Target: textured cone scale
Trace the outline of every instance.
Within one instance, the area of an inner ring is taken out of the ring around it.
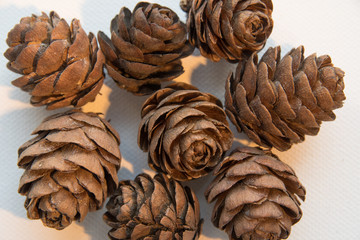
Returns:
[[[326,55],[318,57],[313,54],[304,59],[304,47],[301,46],[292,50],[280,59],[280,47],[269,48],[257,64],[257,54],[253,54],[248,61],[239,63],[235,75],[231,74],[227,80],[225,97],[226,112],[231,121],[236,125],[239,132],[244,131],[248,137],[261,146],[274,147],[281,151],[288,150],[293,144],[304,141],[305,135],[317,135],[322,121],[331,121],[336,119],[333,110],[342,107],[345,98],[344,91],[344,72],[332,64],[330,57]]]
[[[217,166],[214,172],[216,177],[208,188],[205,194],[208,202],[216,201],[213,211],[212,221],[215,226],[226,231],[230,240],[275,240],[288,238],[291,230],[291,226],[299,221],[302,216],[298,197],[304,201],[305,197],[305,190],[299,181],[294,172],[288,165],[280,161],[277,156],[273,155],[270,151],[264,151],[259,148],[237,148]]]
[[[111,32],[111,39],[107,37],[101,30],[98,34],[100,47],[106,58],[106,67],[110,76],[112,77],[119,87],[138,95],[150,94],[161,88],[161,82],[166,81],[170,81],[183,73],[183,68],[180,59],[193,53],[193,47],[188,43],[186,27],[179,19],[175,12],[168,8],[153,3],[139,2],[132,12],[124,6],[111,22],[110,30]]]
[[[193,86],[183,83],[176,83],[158,91],[148,98],[143,105],[141,114],[142,120],[139,127],[138,142],[141,149],[149,152],[148,159],[150,167],[157,171],[161,171],[167,173],[172,177],[177,180],[183,181],[201,177],[209,173],[219,162],[227,150],[231,147],[233,136],[229,128],[225,113],[219,100],[215,97],[207,93],[203,93]]]
[[[217,62],[222,58],[230,62],[237,62],[244,58],[248,58],[252,52],[261,50],[264,46],[272,31],[273,25],[272,15],[273,5],[271,0],[181,0],[181,6],[183,10],[188,11],[187,27],[189,34],[189,40],[192,45],[198,47],[203,56]]]
[[[82,221],[89,211],[94,211],[99,209],[103,206],[105,199],[115,191],[118,185],[117,172],[120,168],[121,156],[118,146],[120,142],[119,135],[106,121],[94,113],[84,113],[76,109],[63,113],[54,115],[45,119],[33,133],[38,135],[21,146],[18,151],[19,155],[18,167],[26,169],[20,180],[19,193],[26,196],[25,206],[29,219],[41,219],[44,225],[60,230],[68,226],[74,220]]]
[[[104,221],[113,228],[109,232],[110,239],[115,240],[123,240],[127,239],[136,240],[195,240],[199,238],[201,231],[203,221],[200,217],[200,209],[198,200],[193,191],[189,187],[184,187],[178,182],[169,178],[164,174],[159,174],[152,178],[146,174],[141,174],[136,177],[134,181],[122,181],[116,192],[110,199],[107,205],[107,211],[104,215]]]
[[[101,51],[98,50],[97,42],[95,36],[91,33],[87,36],[80,24],[79,20],[74,19],[70,26],[54,12],[51,12],[49,17],[44,13],[40,16],[33,15],[29,17],[22,18],[20,22],[8,33],[8,37],[6,41],[9,47],[4,54],[9,61],[8,66],[9,70],[24,75],[11,83],[32,95],[30,102],[35,106],[41,106],[46,105],[49,110],[68,106],[72,105],[78,107],[85,105],[87,102],[94,101],[102,86],[104,77],[103,68],[105,58]]]

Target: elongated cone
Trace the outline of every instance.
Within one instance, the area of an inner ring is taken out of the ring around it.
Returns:
[[[200,209],[198,199],[192,190],[188,187],[184,187],[178,182],[169,178],[164,174],[158,174],[153,178],[146,174],[141,174],[136,177],[134,181],[129,180],[120,182],[119,187],[116,192],[110,199],[106,207],[108,211],[104,215],[104,221],[113,228],[109,232],[110,239],[115,240],[123,240],[128,239],[135,240],[139,239],[150,240],[195,240],[199,238],[201,232],[203,220],[200,217]]]
[[[288,150],[293,144],[304,141],[306,135],[318,135],[322,121],[331,121],[336,119],[333,110],[342,107],[345,99],[344,91],[344,73],[340,68],[334,67],[329,56],[325,55],[318,57],[314,54],[304,58],[304,46],[292,50],[281,59],[280,54],[281,47],[269,48],[258,63],[257,54],[253,54],[249,60],[239,63],[235,75],[230,74],[226,83],[225,103],[227,115],[236,126],[239,132],[243,131],[256,143],[265,147],[274,147],[281,151]]]
[[[40,16],[33,15],[29,17],[22,18],[20,22],[8,33],[8,37],[6,41],[9,47],[4,54],[9,61],[8,66],[9,70],[24,75],[11,83],[32,95],[30,102],[35,106],[41,106],[46,105],[49,110],[68,106],[72,105],[78,107],[85,105],[88,102],[93,101],[100,90],[102,86],[104,77],[103,68],[105,59],[101,51],[98,51],[97,42],[95,36],[91,33],[87,36],[80,24],[79,20],[73,19],[70,26],[54,12],[51,12],[49,17],[44,13]]]
[[[254,52],[261,50],[265,45],[273,29],[273,22],[272,17],[273,5],[271,0],[182,0],[180,2],[182,9],[188,12],[187,27],[189,34],[189,40],[192,45],[198,48],[203,56],[217,62],[222,58],[230,62],[234,63],[247,58]]]
[[[150,167],[157,171],[168,173],[172,177],[177,180],[184,181],[201,177],[209,173],[221,160],[226,151],[230,148],[233,140],[233,135],[229,128],[225,113],[219,100],[215,97],[207,93],[203,93],[193,86],[185,83],[176,83],[158,91],[148,98],[143,105],[141,114],[142,120],[139,127],[138,140],[139,147],[144,151],[149,151],[148,160]]]
[[[230,240],[276,240],[288,238],[291,230],[291,226],[299,221],[302,216],[299,199],[305,200],[305,190],[299,181],[294,172],[288,165],[280,161],[277,156],[273,155],[270,151],[264,151],[259,148],[239,148],[235,150],[218,165],[214,172],[216,177],[208,188],[205,195],[209,203],[216,200],[212,216],[212,221],[215,226],[226,231]]]
[[[106,59],[106,67],[109,74],[120,87],[137,95],[143,95],[150,94],[161,88],[161,82],[165,81],[169,81],[177,77],[183,73],[183,68],[180,59],[189,55],[193,52],[193,48],[187,40],[187,33],[185,24],[182,23],[176,13],[166,7],[155,4],[145,2],[141,2],[136,5],[132,13],[128,8],[124,7],[119,11],[121,12],[112,19],[110,28],[111,34],[111,39],[102,32],[98,33],[99,42],[101,49],[105,55]]]
[[[118,185],[117,172],[120,168],[121,156],[119,149],[120,140],[118,134],[109,123],[94,113],[84,113],[78,109],[47,117],[33,133],[38,135],[21,146],[18,151],[19,155],[18,166],[25,169],[20,181],[19,193],[26,196],[25,206],[29,219],[41,219],[45,226],[60,230],[70,225],[73,220],[82,221],[89,211],[95,211],[102,207],[106,198],[114,192]]]

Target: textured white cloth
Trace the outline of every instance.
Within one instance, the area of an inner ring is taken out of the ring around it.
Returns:
[[[359,79],[360,65],[358,61],[360,50],[359,40],[360,36],[360,0],[306,0],[302,1],[274,0],[274,30],[265,48],[278,45],[282,45],[282,56],[293,47],[304,45],[306,57],[316,51],[318,55],[329,54],[335,65],[345,70],[345,91],[347,99],[343,108],[335,111],[337,118],[335,122],[323,122],[318,137],[306,137],[305,142],[294,146],[288,151],[283,153],[275,152],[285,162],[292,166],[307,190],[307,201],[302,204],[303,214],[302,220],[294,226],[289,240],[336,240],[340,239],[353,240],[360,240],[360,176],[359,156],[360,152],[360,93],[360,83]],[[65,239],[88,240],[106,240],[109,227],[101,220],[106,208],[94,213],[89,213],[84,222],[74,223],[64,230],[58,231],[44,227],[40,221],[28,220],[23,206],[25,198],[17,193],[18,183],[23,170],[17,168],[17,148],[31,138],[30,134],[44,117],[64,110],[48,111],[41,107],[33,107],[28,103],[30,95],[12,86],[10,82],[20,76],[6,69],[7,61],[3,56],[0,60],[0,180],[0,239],[13,240],[61,240]],[[7,33],[22,17],[54,10],[69,22],[74,18],[78,18],[86,32],[92,31],[96,35],[99,29],[108,34],[110,22],[123,6],[133,9],[138,1],[132,0],[64,0],[60,1],[48,0],[0,0],[0,52],[4,53],[7,48],[5,41]],[[154,174],[147,165],[147,154],[142,152],[137,145],[137,135],[141,106],[146,97],[138,97],[118,88],[108,75],[100,94],[95,102],[84,106],[85,111],[102,112],[120,134],[122,142],[120,147],[124,158],[119,175],[120,179],[132,179],[143,171]],[[224,61],[213,63],[200,56],[197,50],[194,55],[182,61],[186,72],[176,80],[190,82],[203,91],[212,93],[223,101],[225,80],[229,73],[235,66]],[[209,176],[202,179],[186,183],[195,190],[201,203],[201,214],[205,221],[201,239],[227,239],[227,235],[214,227],[210,221],[212,206],[206,203],[203,194],[213,176]],[[158,0],[152,1],[168,6],[178,13],[181,19],[185,22],[185,15],[178,6],[179,0]],[[246,144],[250,143],[243,134],[236,133],[239,142]]]

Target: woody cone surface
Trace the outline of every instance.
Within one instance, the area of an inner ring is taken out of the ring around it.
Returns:
[[[212,221],[215,226],[226,231],[230,240],[275,240],[288,238],[291,230],[291,226],[299,221],[302,215],[298,198],[305,199],[305,190],[299,181],[294,172],[288,165],[280,161],[277,156],[273,155],[270,151],[264,151],[259,148],[237,148],[217,166],[214,172],[216,177],[206,191],[205,196],[209,202],[216,201],[213,211]]]
[[[306,135],[318,135],[322,121],[332,121],[336,119],[333,110],[342,107],[345,99],[344,91],[344,73],[340,68],[334,67],[329,56],[325,55],[318,57],[314,54],[304,58],[304,47],[301,46],[292,50],[281,59],[280,54],[280,47],[269,48],[257,64],[257,54],[252,55],[249,61],[239,63],[235,75],[231,74],[227,80],[225,97],[226,112],[231,121],[236,125],[238,131],[244,131],[248,137],[261,146],[274,147],[281,151],[289,149],[293,144],[304,141]]]
[[[4,54],[9,61],[8,66],[9,70],[24,75],[11,83],[32,95],[30,101],[35,106],[41,106],[46,105],[49,110],[60,108],[72,105],[78,107],[85,105],[87,102],[94,101],[102,86],[104,77],[103,66],[105,59],[102,53],[98,48],[95,36],[91,33],[87,36],[80,24],[79,20],[74,19],[70,26],[54,12],[51,12],[49,17],[44,13],[40,16],[33,15],[29,17],[22,18],[20,22],[9,33],[6,41],[9,47]]]
[[[200,217],[200,209],[198,200],[193,191],[189,187],[184,187],[178,182],[169,178],[164,174],[158,174],[153,178],[146,174],[141,174],[136,177],[134,181],[122,181],[114,196],[111,197],[107,205],[107,211],[104,215],[104,221],[113,228],[109,232],[110,239],[115,240],[129,239],[134,240],[140,239],[147,240],[166,240],[170,239],[183,240],[195,240],[199,238],[201,231],[203,221]]]
[[[219,100],[211,94],[201,92],[193,86],[185,83],[176,83],[158,91],[148,98],[143,105],[141,114],[142,120],[139,127],[138,144],[143,151],[149,151],[148,160],[150,167],[157,171],[168,173],[173,178],[177,180],[184,181],[201,177],[212,171],[222,158],[226,151],[231,147],[233,136],[226,119],[226,115]]]
[[[89,211],[95,211],[102,207],[107,196],[113,193],[118,185],[117,172],[120,166],[121,157],[119,149],[120,140],[117,132],[103,119],[94,113],[84,113],[79,110],[74,110],[47,117],[33,133],[38,135],[21,146],[18,151],[19,155],[18,166],[25,169],[20,181],[19,193],[26,196],[25,206],[29,219],[41,219],[45,226],[60,230],[70,225],[73,220],[82,221]]]
[[[230,62],[238,62],[239,60],[248,58],[253,52],[261,50],[264,46],[273,29],[273,22],[272,17],[273,5],[271,0],[181,0],[180,4],[183,10],[188,11],[187,27],[189,34],[189,40],[192,45],[198,48],[203,56],[217,62],[222,58]]]
[[[183,73],[183,68],[180,59],[189,55],[193,52],[193,47],[188,43],[186,27],[180,20],[176,13],[166,7],[155,4],[144,2],[139,2],[132,12],[124,6],[111,22],[110,30],[111,32],[111,39],[106,36],[102,31],[98,33],[99,42],[100,46],[106,57],[106,67],[110,76],[115,80],[119,87],[124,89],[137,95],[143,95],[150,94],[161,88],[161,82],[165,81],[169,81],[177,77]]]

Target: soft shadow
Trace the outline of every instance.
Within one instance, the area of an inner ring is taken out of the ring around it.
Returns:
[[[188,182],[184,182],[183,185],[189,187],[195,192],[200,204],[200,213],[201,217],[204,221],[203,227],[202,230],[202,235],[203,235],[212,239],[226,239],[228,238],[226,233],[217,228],[212,224],[211,219],[214,203],[214,202],[210,204],[206,201],[204,194],[207,188],[211,182],[214,177],[212,173],[211,173],[206,176],[199,179],[192,180]]]
[[[18,148],[24,143],[34,137],[30,135],[31,133],[45,117],[52,115],[60,111],[47,111],[41,107],[37,108],[29,106],[22,109],[6,112],[6,114],[0,116],[0,133],[2,137],[0,139],[1,152],[2,158],[1,156],[0,181],[2,183],[0,190],[0,204],[1,208],[23,218],[27,218],[24,206],[25,197],[24,197],[17,193],[18,186],[20,178],[24,171],[24,170],[17,168],[17,161],[18,157],[17,152]]]

